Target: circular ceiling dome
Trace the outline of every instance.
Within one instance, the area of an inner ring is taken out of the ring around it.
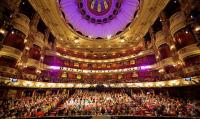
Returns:
[[[91,38],[108,38],[117,34],[118,34],[124,30],[130,24],[134,17],[138,8],[139,2],[138,0],[60,0],[60,7],[66,20],[71,27],[80,34]]]

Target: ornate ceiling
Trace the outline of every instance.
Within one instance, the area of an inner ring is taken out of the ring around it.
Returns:
[[[66,20],[69,22],[71,27],[81,35],[83,35],[90,38],[99,39],[108,39],[115,35],[120,33],[124,31],[124,30],[131,22],[134,17],[134,15],[138,8],[139,2],[138,0],[77,0],[79,1],[71,0],[67,1],[65,0],[61,0],[60,3],[61,10],[62,10]]]
[[[170,0],[140,0],[140,3],[136,0],[91,0],[93,1],[85,0],[60,0],[60,2],[55,0],[29,0],[33,7],[38,12],[45,23],[57,39],[56,42],[57,47],[60,47],[68,49],[72,49],[76,51],[87,52],[100,53],[109,52],[117,52],[123,50],[132,48],[142,44],[143,37],[154,22],[160,13],[169,1]],[[114,27],[114,31],[111,32],[103,31],[105,29],[101,29],[101,31],[96,32],[96,27],[87,27],[86,23],[90,24],[103,25],[108,25],[109,29],[113,29],[111,28]],[[75,17],[73,9],[77,8],[76,12],[80,15],[82,15],[81,21],[80,18],[76,20],[70,19],[69,14],[73,17]],[[109,19],[109,14],[114,8],[119,9],[113,19]],[[83,28],[79,28],[79,25],[75,26],[74,24],[80,22],[79,24],[85,23]],[[101,18],[107,18],[107,14],[108,16],[107,21],[97,21]],[[114,21],[118,21],[118,25],[109,25]],[[129,16],[123,21],[123,14],[127,14],[124,17]],[[70,5],[68,4],[72,4],[71,7],[67,8],[64,6]],[[121,4],[118,6],[113,4],[117,2]],[[119,30],[113,26],[119,26]],[[87,15],[91,15],[89,20]],[[85,12],[81,11],[84,7]],[[95,21],[92,19],[95,15]],[[137,14],[133,14],[138,10]],[[80,32],[75,31],[79,29]],[[81,2],[84,3],[81,6]],[[127,12],[130,10],[131,12]],[[131,21],[129,25],[129,21]],[[95,4],[92,6],[90,5]]]

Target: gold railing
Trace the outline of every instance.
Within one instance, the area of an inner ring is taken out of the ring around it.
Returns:
[[[163,44],[168,44],[169,45],[167,41],[167,36],[162,30],[156,33],[156,40],[155,44],[157,48]]]
[[[40,32],[36,32],[35,34],[34,32],[34,37],[35,41],[34,39],[34,44],[40,47],[41,48],[43,48],[44,44],[45,46],[44,41],[44,34],[43,34]]]
[[[200,65],[195,65],[193,66],[187,67],[183,69],[184,74],[186,74],[196,72],[200,72]]]
[[[0,56],[7,56],[12,57],[18,60],[21,58],[22,54],[23,53],[19,50],[15,48],[9,46],[3,45],[3,47],[4,48],[0,49]]]
[[[186,57],[197,54],[200,54],[200,50],[197,46],[197,44],[191,44],[193,45],[189,45],[183,48],[178,51],[178,54],[181,59],[184,59]]]
[[[181,11],[174,13],[170,18],[170,30],[172,35],[173,35],[178,31],[186,26],[186,19],[185,14]]]
[[[28,79],[29,79],[33,80],[37,78],[37,76],[32,74],[23,74],[23,78]]]
[[[3,72],[9,74],[13,74],[14,75],[18,73],[18,71],[16,69],[4,66],[0,66],[0,72]]]
[[[138,57],[141,57],[147,55],[154,54],[154,51],[153,50],[149,50],[143,51],[139,53],[136,55],[136,54],[123,57],[110,59],[98,60],[88,59],[80,58],[68,55],[63,55],[57,52],[53,51],[46,50],[45,53],[47,54],[45,55],[56,56],[63,58],[69,59],[75,61],[83,62],[94,63],[105,63],[116,62],[123,61],[131,59]]]
[[[37,60],[29,58],[27,61],[26,65],[28,66],[26,67],[34,67],[39,68],[40,66],[40,62]]]
[[[18,14],[15,14],[13,20],[12,18],[12,23],[15,29],[19,30],[20,31],[26,35],[27,37],[29,33],[29,27],[30,19],[25,15],[20,13],[16,13]]]
[[[172,57],[168,57],[170,58],[166,58],[162,60],[159,62],[158,61],[159,66],[163,67],[166,66],[175,64]]]
[[[146,88],[150,88],[155,87],[153,88],[168,87],[174,87],[183,86],[196,85],[200,83],[200,77],[198,76],[194,76],[196,77],[192,77],[192,81],[187,81],[182,78],[174,79],[175,80],[162,81],[152,82],[134,83],[112,83],[108,84],[104,83],[102,85],[106,86],[104,87],[119,88],[124,88],[122,87],[131,88],[142,88],[140,87]],[[16,82],[12,82],[8,79],[10,78],[2,77],[0,77],[0,82],[5,84],[8,86],[18,87],[35,88],[85,88],[94,87],[98,85],[99,84],[89,84],[83,83],[85,84],[79,83],[56,83],[38,82],[34,81],[20,80],[20,79]]]

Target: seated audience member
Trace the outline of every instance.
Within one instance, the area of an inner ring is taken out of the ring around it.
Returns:
[[[44,116],[44,112],[42,111],[41,111],[40,107],[38,110],[37,108],[36,117],[43,117]]]

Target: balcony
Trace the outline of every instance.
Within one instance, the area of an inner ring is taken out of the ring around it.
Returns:
[[[0,72],[2,72],[15,75],[16,73],[17,75],[18,71],[16,69],[4,66],[0,66]]]
[[[9,46],[3,45],[2,47],[4,48],[0,49],[0,56],[7,56],[12,57],[18,60],[21,58],[22,54],[23,53],[19,50],[15,48]]]
[[[159,67],[164,67],[169,65],[173,65],[174,63],[173,59],[174,58],[170,57],[162,60],[158,63],[159,65]]]
[[[178,51],[178,54],[181,59],[184,59],[186,57],[197,54],[200,54],[200,50],[197,46],[197,42],[196,44],[189,45],[183,48]]]
[[[165,33],[162,31],[160,31],[156,33],[156,40],[155,44],[157,48],[163,44],[168,44],[169,45],[167,41],[167,37]]]
[[[34,33],[34,44],[40,47],[41,48],[43,48],[44,44],[45,46],[44,41],[44,34],[41,33],[41,32],[38,32]]]
[[[170,17],[170,30],[172,35],[173,35],[178,31],[186,26],[186,18],[183,12],[182,11],[178,11],[180,12],[177,12]]]
[[[26,67],[31,67],[40,68],[40,61],[33,59],[29,58],[26,64],[28,66]]]
[[[17,13],[12,20],[12,25],[13,23],[14,28],[20,31],[26,35],[27,37],[29,33],[29,26],[30,20],[26,15],[19,13]]]
[[[80,58],[68,55],[64,55],[54,51],[47,50],[45,51],[46,55],[53,56],[61,57],[62,58],[71,60],[79,62],[83,62],[94,63],[103,63],[118,62],[128,60],[135,58],[144,57],[142,56],[154,54],[154,51],[152,50],[146,50],[141,52],[136,55],[136,54],[123,57],[110,59],[98,60],[92,59],[88,59]]]

